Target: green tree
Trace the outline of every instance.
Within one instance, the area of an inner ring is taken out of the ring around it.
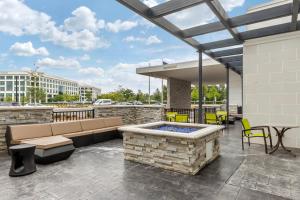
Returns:
[[[90,91],[86,91],[85,96],[87,101],[92,101],[92,92]]]
[[[157,102],[161,102],[161,93],[159,89],[157,88],[151,97],[151,99]]]
[[[37,87],[32,87],[30,88],[29,89],[27,95],[28,100],[31,102],[45,102],[46,100],[46,95],[45,91],[41,88]]]
[[[5,102],[9,103],[13,101],[12,96],[7,96],[4,98],[4,102]]]
[[[196,86],[192,88],[191,97],[192,101],[195,102],[199,100],[199,90],[197,86]]]

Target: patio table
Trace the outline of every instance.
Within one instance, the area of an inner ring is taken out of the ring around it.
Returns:
[[[290,151],[292,150],[288,150],[284,145],[282,139],[284,136],[284,135],[286,132],[287,131],[294,128],[300,128],[300,126],[290,125],[282,125],[270,124],[269,126],[273,128],[276,131],[278,139],[277,143],[273,148],[269,154],[271,154],[278,150],[279,146],[281,145],[283,149],[289,153],[294,156],[297,156]]]

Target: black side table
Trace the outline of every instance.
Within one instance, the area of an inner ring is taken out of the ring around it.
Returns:
[[[27,175],[32,173],[36,171],[36,167],[34,155],[35,150],[36,146],[34,145],[26,144],[22,144],[20,145],[16,145],[9,148],[11,154],[11,158],[12,160],[9,175],[10,176],[14,177]]]

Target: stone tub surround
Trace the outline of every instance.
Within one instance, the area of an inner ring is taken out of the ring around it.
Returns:
[[[150,123],[145,125],[127,126],[118,129],[123,132],[123,142],[125,159],[153,166],[186,174],[194,175],[198,173],[203,167],[217,158],[220,152],[219,136],[223,131],[224,127],[222,126],[195,124],[164,122],[158,122],[154,123]],[[188,134],[148,129],[147,128],[164,124],[171,125],[176,125],[198,127],[204,128]]]

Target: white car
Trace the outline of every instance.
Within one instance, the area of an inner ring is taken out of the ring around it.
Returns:
[[[99,100],[95,101],[93,105],[112,105],[112,100],[110,99],[97,99]]]

